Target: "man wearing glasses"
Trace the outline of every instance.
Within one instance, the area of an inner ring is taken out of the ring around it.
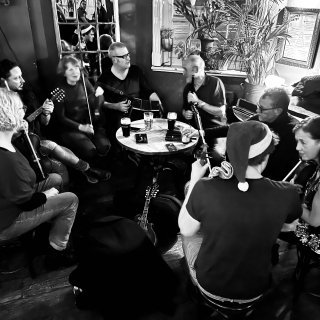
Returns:
[[[152,101],[160,101],[158,95],[151,90],[142,72],[138,66],[131,65],[130,54],[126,46],[120,42],[113,42],[109,48],[109,56],[112,62],[111,68],[103,71],[97,82],[96,87],[103,90],[105,99],[104,106],[106,112],[107,122],[107,129],[111,139],[115,136],[116,131],[120,125],[120,119],[125,116],[129,116],[132,120],[143,119],[143,112],[139,112],[139,101],[141,100],[134,101],[133,111],[131,114],[131,106],[132,98],[139,98],[145,100],[140,103]]]
[[[260,98],[257,107],[257,114],[250,118],[249,120],[255,120],[260,121],[268,125],[270,129],[278,135],[280,140],[274,151],[270,156],[267,166],[264,171],[264,176],[274,180],[281,181],[290,171],[298,161],[298,154],[296,151],[296,144],[294,135],[292,130],[298,120],[289,114],[288,115],[288,110],[290,99],[284,88],[275,87],[273,88],[266,89]],[[228,126],[223,127],[219,127],[218,130],[212,128],[204,131],[208,142],[215,138],[224,136],[225,137],[228,131]]]
[[[271,130],[275,132],[280,138],[279,144],[276,146],[276,150],[270,156],[268,164],[264,172],[264,176],[274,180],[282,180],[298,161],[299,159],[296,150],[296,143],[294,135],[292,131],[298,120],[289,114],[288,113],[288,108],[290,103],[290,99],[285,89],[276,87],[272,88],[266,89],[260,98],[257,107],[257,115],[253,116],[250,120],[258,120],[267,124]]]

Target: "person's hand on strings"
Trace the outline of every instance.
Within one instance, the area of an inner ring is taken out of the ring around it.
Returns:
[[[131,103],[131,101],[129,100],[125,101],[123,101],[116,103],[116,106],[119,111],[125,113],[127,113],[130,107]]]
[[[190,110],[183,110],[182,113],[183,115],[186,120],[191,120],[193,117],[193,112]]]
[[[187,99],[188,103],[198,103],[199,101],[199,99],[196,93],[189,92],[187,96]]]

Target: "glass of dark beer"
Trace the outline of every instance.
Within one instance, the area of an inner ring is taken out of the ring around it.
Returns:
[[[177,117],[177,113],[175,112],[168,112],[167,116],[168,124],[168,129],[169,131],[173,131],[174,129],[175,124]]]
[[[127,117],[123,117],[125,118],[121,118],[121,126],[124,138],[125,137],[129,137],[130,135],[131,119]]]

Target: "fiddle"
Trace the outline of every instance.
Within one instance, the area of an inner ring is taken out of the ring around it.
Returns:
[[[22,134],[13,141],[13,143],[18,150],[27,158],[31,166],[35,172],[37,177],[37,181],[41,181],[47,178],[48,174],[46,173],[51,171],[51,162],[47,157],[43,157],[39,151],[40,145],[40,138],[35,134],[28,132],[26,123],[25,123],[21,132]]]
[[[282,181],[293,181],[293,183],[297,184],[302,186],[302,192],[304,192],[305,187],[308,181],[312,176],[316,170],[317,166],[316,162],[312,161],[305,161],[299,160],[299,161],[291,170]]]

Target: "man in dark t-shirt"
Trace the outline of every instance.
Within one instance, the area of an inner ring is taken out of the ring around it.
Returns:
[[[271,259],[271,250],[284,223],[290,223],[299,218],[302,212],[298,191],[296,187],[286,182],[277,182],[263,177],[262,173],[274,148],[275,142],[273,135],[267,125],[256,121],[230,124],[227,139],[227,152],[230,163],[225,162],[222,167],[211,172],[212,179],[201,179],[207,170],[207,166],[202,167],[198,160],[193,165],[189,189],[179,215],[179,225],[183,240],[183,246],[192,281],[204,295],[214,302],[242,307],[260,300],[270,285]]]
[[[112,61],[112,67],[104,71],[98,80],[96,86],[103,89],[105,98],[104,107],[106,112],[107,124],[107,129],[110,135],[111,140],[114,136],[116,131],[120,125],[120,120],[122,117],[129,116],[132,120],[143,119],[143,111],[149,101],[158,101],[161,107],[161,103],[159,97],[149,86],[141,70],[138,66],[131,65],[130,58],[130,54],[126,46],[120,42],[113,42],[109,48],[109,56]],[[131,98],[138,98],[143,100],[134,99]]]
[[[202,58],[197,55],[190,55],[187,59],[183,61],[184,77],[185,75],[187,83],[183,92],[183,107],[182,114],[185,119],[192,122],[193,126],[197,127],[194,121],[194,116],[190,108],[190,104],[194,103],[198,110],[202,123],[203,128],[205,129],[213,127],[222,122],[225,122],[225,109],[226,103],[224,86],[222,82],[219,78],[207,75],[204,70],[205,64]]]

